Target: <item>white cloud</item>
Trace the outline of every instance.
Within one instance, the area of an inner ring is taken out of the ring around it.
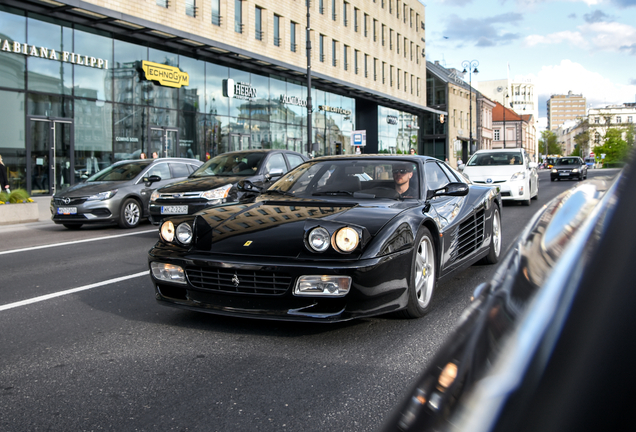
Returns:
[[[543,66],[536,76],[532,74],[524,77],[532,79],[535,84],[535,90],[540,99],[547,99],[554,94],[567,94],[569,90],[576,94],[582,94],[586,99],[588,105],[599,106],[631,102],[636,94],[636,85],[629,85],[617,84],[596,72],[590,71],[580,64],[567,60],[563,60],[557,65]]]
[[[618,52],[622,49],[630,49],[636,45],[636,28],[632,26],[615,22],[595,22],[584,24],[578,27],[578,31],[563,31],[545,35],[530,35],[526,37],[524,41],[526,45],[532,47],[541,44],[552,44],[569,43],[575,46],[592,50],[610,51],[614,51]]]
[[[525,38],[526,45],[530,46],[534,46],[540,44],[559,44],[565,42],[569,42],[575,45],[583,47],[586,46],[586,42],[581,33],[579,32],[565,31],[554,33],[545,36],[539,35],[530,35]]]

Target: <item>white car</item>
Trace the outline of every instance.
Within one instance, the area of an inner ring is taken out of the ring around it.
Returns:
[[[517,149],[502,149],[480,150],[474,153],[462,170],[463,174],[469,178],[473,183],[480,184],[499,186],[502,199],[519,201],[528,206],[531,204],[531,199],[537,199],[539,183],[536,163],[531,161],[525,150],[516,148]]]

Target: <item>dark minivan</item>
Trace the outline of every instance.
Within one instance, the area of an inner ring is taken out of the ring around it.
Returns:
[[[158,224],[165,216],[193,214],[203,209],[211,206],[239,201],[243,193],[237,189],[237,183],[241,180],[247,180],[259,188],[266,189],[285,173],[308,159],[302,154],[287,150],[246,150],[221,154],[209,160],[185,180],[173,183],[155,190],[150,199],[149,207],[150,221],[154,224]]]

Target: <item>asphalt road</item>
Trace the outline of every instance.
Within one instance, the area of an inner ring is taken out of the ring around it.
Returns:
[[[410,382],[419,374],[453,328],[462,310],[467,306],[474,287],[489,278],[496,267],[477,264],[438,286],[432,312],[420,320],[380,317],[327,325],[271,322],[215,316],[169,308],[155,303],[145,255],[157,238],[156,228],[146,223],[133,230],[99,227],[71,231],[47,222],[0,228],[0,430],[7,431],[373,431],[405,394]],[[529,219],[544,203],[576,182],[550,182],[548,171],[540,172],[540,198],[529,207],[505,204],[502,212],[503,248],[507,248]],[[589,176],[615,174],[617,170],[595,170]]]

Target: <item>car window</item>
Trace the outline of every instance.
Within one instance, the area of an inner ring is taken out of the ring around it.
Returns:
[[[169,167],[167,163],[158,163],[150,168],[145,175],[148,177],[155,175],[159,176],[163,180],[172,178]]]
[[[450,181],[448,177],[436,162],[428,162],[425,166],[425,173],[427,189],[432,190],[438,189],[449,183]]]
[[[450,181],[455,182],[459,182],[466,183],[464,177],[461,177],[449,167],[444,163],[439,163],[439,165],[444,172],[450,180]]]
[[[293,168],[299,165],[304,162],[303,158],[301,156],[294,154],[286,154],[286,156],[290,165],[290,168]]]
[[[580,164],[578,158],[561,158],[559,159],[558,159],[556,164],[559,165],[576,165]]]
[[[222,154],[211,159],[197,169],[193,176],[194,177],[221,176],[250,176],[256,173],[265,155],[263,152],[254,152],[245,151]]]
[[[139,162],[123,163],[110,166],[90,177],[86,182],[103,181],[122,181],[131,180],[141,173],[141,171],[150,165],[151,161],[146,162]]]
[[[509,165],[522,165],[523,163],[521,152],[502,152],[482,153],[478,153],[472,156],[467,165],[470,166],[487,166],[492,165],[496,166]]]
[[[169,163],[173,178],[183,177],[187,177],[189,175],[188,164],[182,163]]]
[[[268,173],[275,169],[282,169],[283,174],[284,173],[288,172],[286,163],[284,158],[281,153],[276,153],[270,155],[266,162],[265,167],[265,172]]]
[[[186,164],[188,168],[189,174],[190,174],[194,172],[198,169],[199,166],[191,164]]]

